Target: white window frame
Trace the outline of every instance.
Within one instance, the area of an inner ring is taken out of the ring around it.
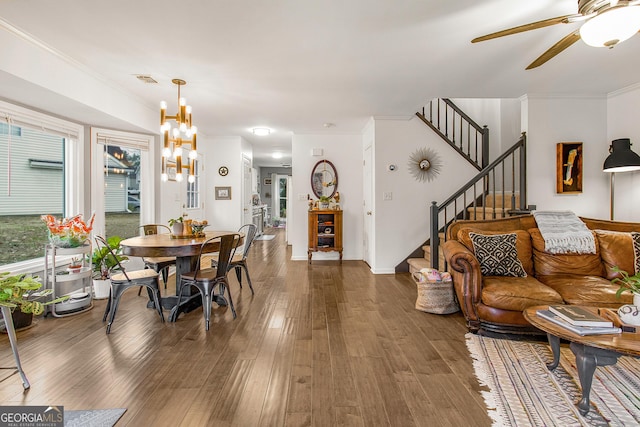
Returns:
[[[141,173],[140,180],[140,218],[141,224],[155,223],[155,193],[154,189],[155,165],[154,135],[149,135],[91,127],[91,136],[92,163],[93,167],[91,191],[91,206],[96,215],[92,234],[105,236],[104,167],[104,145],[111,145],[132,148],[140,150]]]
[[[65,165],[64,188],[65,193],[64,216],[69,217],[81,214],[87,219],[91,213],[84,212],[85,200],[85,182],[89,171],[85,168],[84,131],[84,126],[23,107],[17,106],[4,101],[0,101],[0,120],[10,120],[12,125],[39,130],[48,133],[58,135],[65,138],[65,156],[64,161]],[[33,259],[0,266],[0,272],[9,271],[13,273],[32,273],[42,271],[44,256]]]

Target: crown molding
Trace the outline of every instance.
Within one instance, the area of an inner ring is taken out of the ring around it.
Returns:
[[[631,92],[635,91],[640,89],[640,82],[617,90],[609,93],[608,95],[607,93],[607,98],[612,98]]]

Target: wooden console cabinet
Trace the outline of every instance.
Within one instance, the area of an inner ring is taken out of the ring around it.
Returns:
[[[343,250],[342,239],[342,226],[343,210],[310,210],[308,213],[308,259],[311,264],[312,252],[324,252],[335,251],[339,252],[340,263],[342,260],[342,254]]]

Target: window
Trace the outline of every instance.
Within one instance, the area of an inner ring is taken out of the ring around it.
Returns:
[[[187,182],[187,200],[186,207],[189,209],[196,209],[200,208],[200,182],[199,161],[195,159],[194,171],[195,181],[192,183]]]
[[[81,213],[83,188],[82,135],[82,126],[74,124],[4,102],[0,102],[0,215],[3,225],[0,229],[0,271],[24,272],[37,271],[44,253],[44,246],[48,241],[47,228],[39,217],[44,214],[51,214],[57,217],[67,217]]]
[[[94,169],[103,173],[94,174],[92,182],[92,198],[91,205],[96,215],[93,230],[94,234],[110,237],[115,235],[125,238],[138,235],[140,224],[154,223],[155,213],[154,173],[153,156],[153,136],[105,129],[91,128],[92,144],[94,148],[92,161]]]

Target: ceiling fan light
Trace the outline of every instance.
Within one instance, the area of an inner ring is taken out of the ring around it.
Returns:
[[[618,7],[602,13],[589,20],[582,25],[580,29],[580,35],[582,40],[588,45],[595,47],[611,47],[630,38],[640,30],[640,6],[628,6],[624,7]]]

